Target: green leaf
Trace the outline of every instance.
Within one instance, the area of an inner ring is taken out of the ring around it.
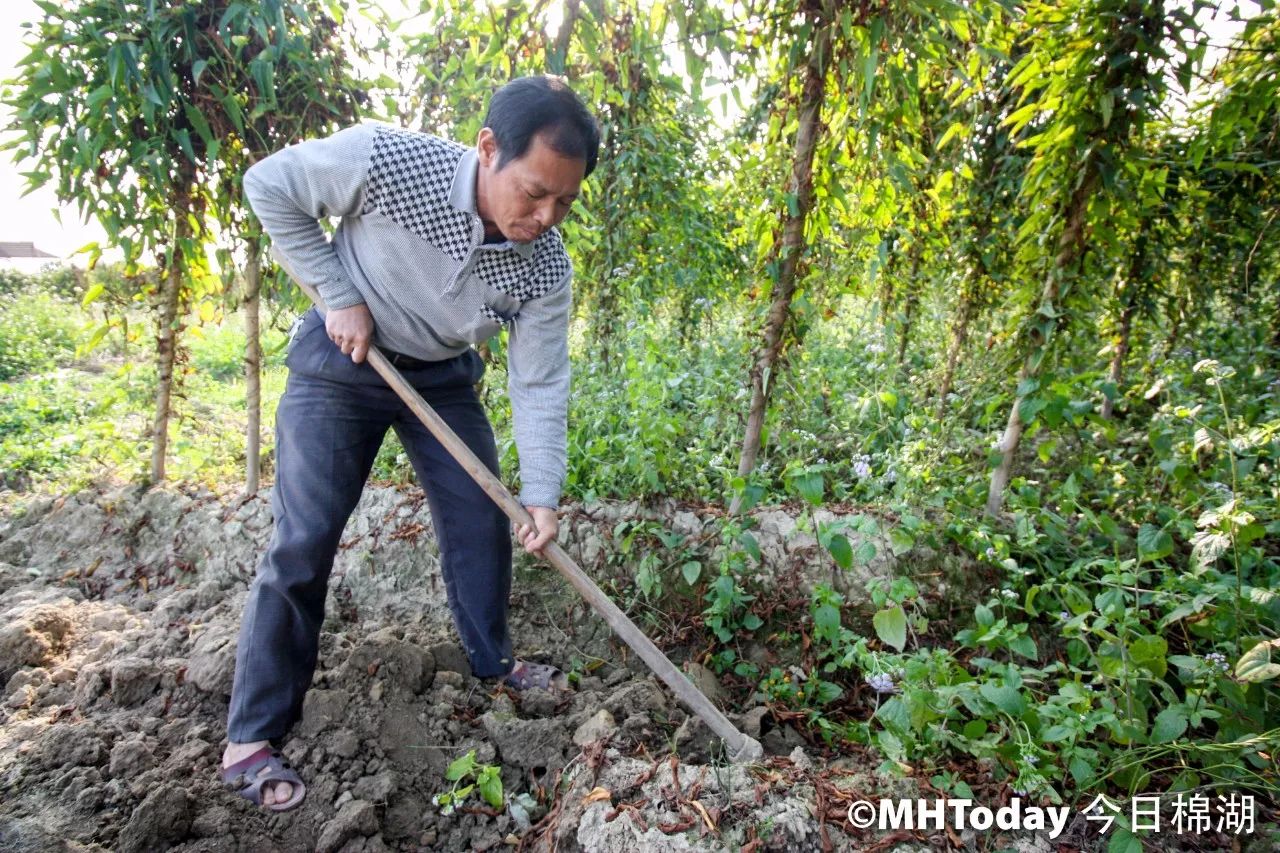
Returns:
[[[839,698],[843,695],[843,689],[837,684],[825,680],[819,679],[817,683],[817,701],[821,704],[827,704]]]
[[[1109,92],[1102,94],[1099,104],[1103,128],[1109,126],[1114,108],[1114,96]]]
[[[1049,727],[1040,733],[1039,740],[1045,743],[1050,743],[1065,740],[1073,735],[1076,730],[1072,727],[1060,724]]]
[[[1027,397],[1022,400],[1018,409],[1019,416],[1024,423],[1029,424],[1035,419],[1036,415],[1048,405],[1047,401],[1040,398],[1032,397]]]
[[[1174,544],[1171,535],[1162,529],[1150,524],[1144,523],[1140,528],[1137,539],[1138,549],[1140,560],[1156,560],[1167,556],[1173,552]]]
[[[841,624],[840,611],[833,604],[825,603],[815,609],[813,616],[815,627],[822,633],[829,635],[837,634]]]
[[[1188,726],[1188,720],[1184,710],[1177,707],[1163,709],[1157,716],[1152,731],[1151,738],[1153,743],[1167,743],[1175,740],[1184,734]]]
[[[1143,846],[1139,838],[1130,831],[1117,825],[1114,830],[1115,833],[1108,842],[1107,853],[1143,853]]]
[[[915,537],[911,531],[907,530],[900,526],[895,526],[889,530],[890,546],[895,556],[900,555],[910,550],[915,544]]]
[[[809,471],[791,477],[791,482],[804,500],[816,507],[823,502],[824,488],[824,478],[820,472]]]
[[[193,164],[200,165],[192,146],[189,132],[184,128],[173,130],[173,135],[186,155]]]
[[[197,133],[207,148],[215,141],[209,125],[203,114],[191,104],[187,103],[183,105],[185,116],[195,129]]]
[[[464,755],[456,759],[448,766],[445,776],[448,781],[458,781],[473,773],[476,767],[476,753],[474,749]]]
[[[900,651],[905,647],[907,636],[907,621],[905,612],[899,604],[894,607],[880,610],[873,617],[873,626],[882,641]]]
[[[788,213],[791,218],[798,218],[800,215],[798,200],[794,193],[788,192],[784,197]]]
[[[850,570],[853,564],[853,551],[848,539],[842,534],[833,534],[827,546],[835,562],[841,569]]]
[[[1010,650],[1029,660],[1034,660],[1038,658],[1038,651],[1034,640],[1029,636],[1024,634],[1010,640],[1008,643]]]
[[[501,808],[504,802],[502,778],[496,767],[487,767],[478,775],[477,786],[483,799],[493,808]]]
[[[1040,380],[1036,377],[1025,377],[1018,384],[1015,391],[1016,396],[1023,397],[1030,395],[1040,388]]]
[[[1025,710],[1025,702],[1021,694],[1016,688],[991,682],[985,682],[979,689],[980,695],[998,708],[1016,718],[1021,717]]]
[[[82,299],[82,306],[87,307],[99,297],[105,290],[105,286],[101,283],[95,283],[88,288]]]
[[[692,586],[696,583],[700,576],[702,568],[701,564],[696,561],[687,561],[682,566],[682,574],[687,583]]]
[[[1134,640],[1128,648],[1130,658],[1134,663],[1145,667],[1158,677],[1162,677],[1167,670],[1167,642],[1164,638],[1154,635],[1145,635]]]
[[[1275,662],[1280,656],[1280,639],[1272,639],[1258,643],[1242,656],[1235,666],[1236,677],[1245,682],[1262,682],[1280,677],[1280,663]]]

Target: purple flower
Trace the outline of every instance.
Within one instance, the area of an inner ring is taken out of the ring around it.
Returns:
[[[886,694],[895,692],[896,688],[892,676],[886,673],[877,673],[866,677],[865,682],[878,694]]]
[[[1225,655],[1220,652],[1210,652],[1204,656],[1205,662],[1211,666],[1218,669],[1224,673],[1230,670],[1230,665]]]

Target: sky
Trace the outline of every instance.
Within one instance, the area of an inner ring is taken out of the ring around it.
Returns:
[[[103,231],[93,222],[82,222],[74,205],[60,206],[52,189],[44,188],[23,196],[25,179],[20,176],[19,169],[30,169],[28,165],[15,166],[10,160],[12,152],[1,152],[0,157],[0,230],[0,242],[34,242],[38,248],[66,259],[87,243],[106,240]],[[38,19],[41,13],[32,0],[4,0],[0,5],[0,79],[9,79],[14,75],[17,62],[27,53],[22,45],[24,22]],[[1228,43],[1239,27],[1221,13],[1215,20],[1202,13],[1208,39],[1217,46]],[[1256,5],[1246,0],[1240,4],[1245,14],[1250,15],[1256,11]],[[8,111],[0,106],[0,125],[8,126]],[[388,0],[392,8],[402,8],[397,0]],[[55,210],[61,213],[61,223],[55,215]],[[82,257],[76,261],[83,265]]]

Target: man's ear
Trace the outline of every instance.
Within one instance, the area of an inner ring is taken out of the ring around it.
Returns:
[[[490,127],[485,127],[480,130],[477,141],[477,147],[479,164],[486,168],[496,168],[499,154],[496,137]]]

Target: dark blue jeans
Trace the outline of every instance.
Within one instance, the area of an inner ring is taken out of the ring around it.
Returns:
[[[475,675],[482,678],[505,674],[515,664],[506,622],[511,579],[512,544],[508,519],[367,363],[356,365],[325,335],[323,319],[314,309],[306,315],[285,359],[291,373],[277,411],[276,476],[273,496],[274,532],[249,593],[242,619],[228,722],[229,740],[242,743],[281,737],[297,718],[314,671],[330,573],[342,530],[356,505],[388,427],[395,429],[426,493],[441,554],[442,572],[451,613]],[[485,369],[479,355],[471,350],[460,356],[401,373],[490,469],[499,472],[493,432],[473,388]]]

